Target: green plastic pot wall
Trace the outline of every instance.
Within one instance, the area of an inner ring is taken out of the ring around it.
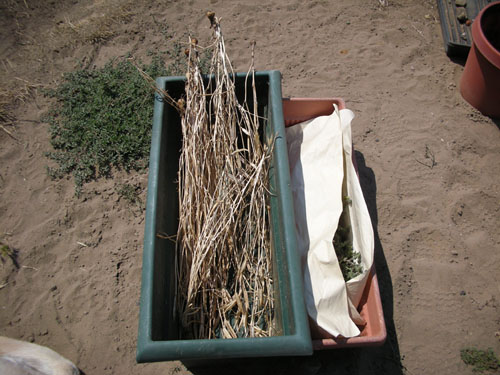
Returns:
[[[179,325],[174,317],[175,271],[175,245],[173,241],[157,237],[158,233],[173,235],[177,233],[178,215],[177,171],[182,139],[179,113],[159,97],[155,97],[144,241],[139,324],[137,348],[137,362],[147,362],[177,360],[203,360],[279,356],[309,355],[313,352],[304,300],[300,260],[296,248],[295,223],[291,191],[282,106],[281,76],[278,71],[256,72],[256,83],[259,114],[265,119],[263,139],[270,140],[276,138],[271,162],[269,187],[272,193],[270,197],[274,284],[275,288],[275,317],[279,335],[262,338],[211,339],[189,340],[179,339]],[[157,79],[157,85],[176,99],[183,97],[185,77],[162,77]],[[238,97],[243,99],[246,74],[236,74],[235,79]]]

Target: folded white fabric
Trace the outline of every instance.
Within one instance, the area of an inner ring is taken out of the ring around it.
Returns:
[[[308,314],[319,326],[333,336],[353,337],[359,335],[360,331],[356,324],[364,324],[356,309],[360,301],[373,262],[374,236],[368,211],[352,160],[351,123],[354,113],[348,109],[340,110],[336,107],[331,116],[322,116],[287,128],[286,132],[288,147],[292,190],[294,201],[298,246],[301,255],[304,275],[305,297]],[[343,210],[347,210],[352,238],[353,252],[361,254],[361,262],[364,272],[345,283],[334,248],[333,239]],[[343,184],[350,204],[343,205]]]

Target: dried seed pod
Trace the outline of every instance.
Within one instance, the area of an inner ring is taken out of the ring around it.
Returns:
[[[211,26],[214,26],[216,22],[215,17],[215,12],[210,11],[209,10],[206,14],[209,20],[210,20]]]
[[[195,46],[198,44],[198,40],[195,38],[191,38],[191,44]]]
[[[187,47],[184,51],[184,52],[187,58],[188,56],[189,58],[190,52],[189,47],[188,49]]]
[[[186,105],[184,98],[183,100],[182,98],[178,100],[177,103],[178,108],[181,113],[184,113],[185,109],[185,103]]]

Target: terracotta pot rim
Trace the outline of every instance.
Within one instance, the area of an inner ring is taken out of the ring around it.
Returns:
[[[482,29],[481,25],[481,21],[484,14],[488,9],[495,7],[500,7],[500,1],[492,3],[482,9],[474,21],[472,25],[472,31],[473,43],[479,51],[490,63],[494,65],[500,70],[500,53],[490,42],[486,37]]]

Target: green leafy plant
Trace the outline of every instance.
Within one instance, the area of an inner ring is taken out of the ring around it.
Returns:
[[[339,223],[333,241],[334,247],[341,270],[345,281],[347,281],[359,275],[363,272],[363,267],[361,263],[361,253],[354,252],[352,244],[351,231],[348,218],[347,207],[353,203],[349,196],[343,196],[343,211],[339,220]]]
[[[116,188],[116,190],[119,196],[125,199],[128,203],[142,207],[142,201],[139,195],[140,191],[140,187],[132,185],[132,184],[125,183],[123,184],[119,184]]]
[[[334,237],[334,246],[338,261],[345,281],[347,281],[361,274],[363,270],[361,263],[361,254],[353,251],[352,242],[349,237],[350,228],[339,225]]]
[[[84,183],[102,176],[110,176],[112,167],[122,168],[126,170],[139,170],[146,167],[150,143],[154,91],[129,60],[112,60],[101,69],[82,69],[64,75],[62,83],[55,89],[45,92],[57,100],[44,119],[50,126],[51,143],[54,150],[46,154],[48,158],[56,162],[57,167],[48,167],[48,174],[53,178],[60,178],[68,174],[73,174],[78,196]],[[152,77],[181,74],[176,70],[165,69],[161,56],[154,55],[150,64],[142,66],[142,70]]]
[[[473,372],[485,372],[483,371],[498,372],[500,369],[500,361],[491,348],[487,350],[480,350],[476,348],[472,347],[470,348],[466,348],[461,350],[461,358],[465,364],[473,366]]]
[[[0,260],[2,264],[5,264],[6,260],[10,259],[16,268],[20,268],[17,259],[18,251],[7,244],[0,240]]]

